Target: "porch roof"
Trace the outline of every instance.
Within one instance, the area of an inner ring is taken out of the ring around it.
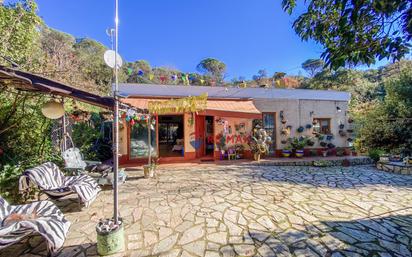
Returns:
[[[217,114],[221,115],[225,114],[229,116],[242,116],[242,114],[253,117],[260,117],[261,113],[255,106],[252,100],[213,100],[207,99],[207,107],[205,111],[206,116],[207,115]],[[168,99],[150,98],[126,98],[121,100],[123,102],[132,106],[143,109],[147,109],[149,101],[165,101]]]

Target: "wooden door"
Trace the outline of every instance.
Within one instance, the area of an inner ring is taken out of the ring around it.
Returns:
[[[195,124],[195,141],[194,145],[196,152],[196,157],[199,158],[205,156],[205,116],[202,116],[196,115]]]

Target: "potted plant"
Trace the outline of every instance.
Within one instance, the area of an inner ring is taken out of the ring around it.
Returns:
[[[106,219],[102,220],[96,225],[97,241],[97,250],[98,254],[102,256],[111,255],[120,252],[124,251],[125,241],[124,228],[123,223],[121,217],[117,223],[112,219]]]
[[[290,145],[286,145],[282,150],[282,156],[285,157],[290,157],[290,156],[292,152],[292,147]]]
[[[268,153],[269,151],[269,145],[271,142],[271,138],[269,137],[264,129],[255,129],[254,136],[251,137],[251,142],[250,147],[254,157],[255,162],[256,161],[260,161],[261,156]]]
[[[304,132],[304,128],[305,127],[301,126],[297,128],[297,132],[299,133],[303,133]]]
[[[143,166],[144,170],[144,177],[147,178],[152,178],[156,177],[156,169],[158,165],[158,158],[152,158],[152,159],[151,163]]]
[[[307,124],[306,127],[306,129],[311,129],[313,127],[312,124]]]
[[[305,137],[294,137],[296,138],[292,138],[290,142],[291,144],[291,145],[295,151],[295,156],[298,158],[302,158],[304,154],[304,148],[307,144],[308,139]]]
[[[329,149],[325,148],[323,149],[322,150],[322,155],[323,157],[327,157],[328,155]]]
[[[340,124],[339,127],[340,130],[343,130],[345,126],[344,124]]]

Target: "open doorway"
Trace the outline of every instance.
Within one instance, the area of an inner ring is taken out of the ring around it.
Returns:
[[[213,157],[214,151],[214,117],[212,116],[202,116],[198,115],[197,117],[196,115],[196,132],[195,130],[197,146],[196,147],[196,157],[198,158],[209,157]]]
[[[184,157],[184,130],[183,115],[172,115],[170,116],[159,116],[158,119],[159,151],[159,157]]]

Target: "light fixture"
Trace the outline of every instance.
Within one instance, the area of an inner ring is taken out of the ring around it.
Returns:
[[[54,100],[51,100],[46,103],[43,106],[41,110],[42,114],[46,117],[50,119],[57,119],[62,118],[65,112],[63,103],[60,103]]]
[[[336,109],[338,113],[342,112],[342,109],[338,106],[337,105]]]
[[[311,111],[310,113],[310,117],[312,117],[314,115],[314,111]]]

